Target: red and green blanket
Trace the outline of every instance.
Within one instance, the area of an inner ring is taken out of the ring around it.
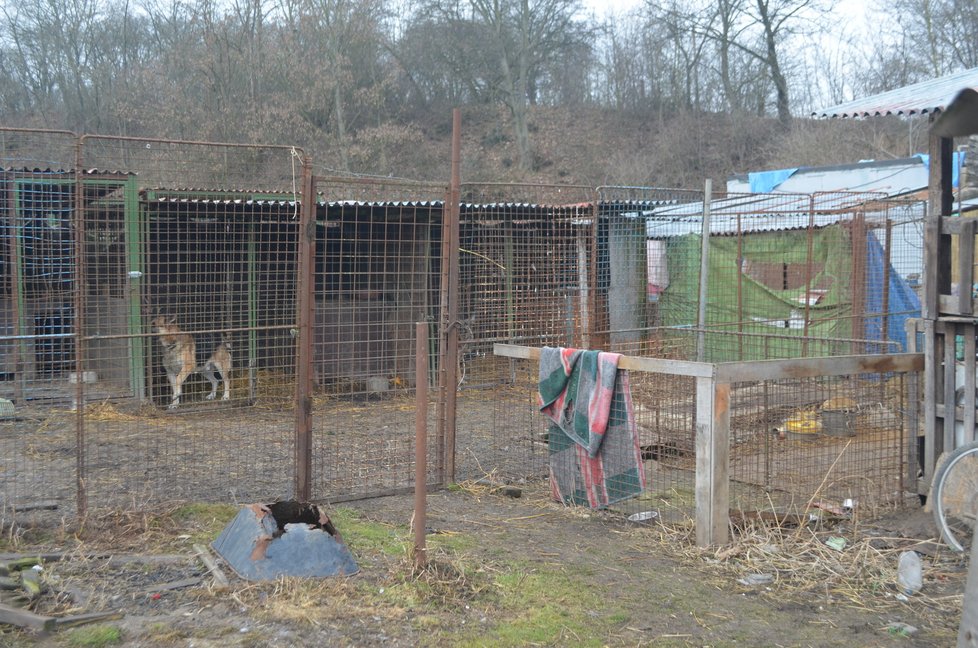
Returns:
[[[601,508],[641,493],[645,487],[645,475],[635,426],[627,371],[618,371],[619,354],[564,348],[544,347],[541,353],[539,375],[539,395],[541,411],[553,421],[548,436],[551,487],[554,498],[566,504],[588,505],[593,508]]]

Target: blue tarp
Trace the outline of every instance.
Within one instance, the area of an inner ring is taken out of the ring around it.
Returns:
[[[886,339],[900,343],[901,347],[900,351],[905,351],[907,347],[905,324],[908,318],[920,317],[921,304],[918,297],[907,282],[891,266],[889,270],[889,285]],[[883,313],[884,254],[883,247],[873,232],[869,232],[866,241],[866,299],[864,313]],[[883,340],[883,317],[878,315],[865,318],[865,340]]]
[[[768,193],[790,177],[799,169],[791,168],[768,171],[754,172],[748,173],[750,192],[755,193]]]
[[[956,188],[959,182],[960,168],[964,164],[965,152],[961,151],[952,153],[952,186]],[[915,154],[915,156],[921,159],[924,165],[929,169],[929,155],[925,154]]]

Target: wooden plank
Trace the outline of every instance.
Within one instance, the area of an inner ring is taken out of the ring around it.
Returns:
[[[902,353],[900,354],[872,354],[829,357],[721,363],[717,364],[717,379],[726,382],[735,382],[859,374],[860,373],[878,373],[922,371],[925,364],[924,354],[915,353]]]
[[[86,624],[120,619],[124,616],[122,612],[115,611],[113,612],[101,612],[87,613],[54,618],[56,629],[75,627]]]
[[[712,378],[697,378],[695,506],[697,546],[704,547],[727,544],[728,540],[729,508],[729,455],[730,385],[726,383],[715,383]]]
[[[28,628],[50,632],[56,627],[56,620],[52,617],[38,615],[28,611],[8,606],[4,604],[0,603],[0,624],[12,625],[23,628]]]
[[[960,235],[968,229],[974,226],[978,221],[978,217],[972,216],[958,216],[958,217],[943,219],[940,224],[942,234],[951,235]]]
[[[963,313],[958,312],[959,302],[957,297],[949,294],[940,294],[938,300],[939,307],[942,316],[951,315],[963,315]]]
[[[219,567],[207,548],[200,544],[194,544],[193,547],[197,555],[213,576],[218,585],[225,588],[229,586],[229,581],[223,570]]]
[[[622,356],[619,362],[619,368],[629,370],[693,377],[712,377],[714,373],[714,365],[710,363],[700,363],[696,362],[631,356]],[[493,348],[494,355],[519,359],[532,360],[539,360],[541,351],[540,347],[534,347],[497,343]]]

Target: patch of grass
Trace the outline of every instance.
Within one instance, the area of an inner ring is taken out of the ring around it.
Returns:
[[[434,549],[439,549],[458,553],[466,551],[471,549],[477,545],[475,539],[470,535],[452,532],[454,533],[437,533],[427,535],[426,540],[429,550]]]
[[[411,544],[407,527],[397,527],[362,519],[355,510],[343,506],[330,511],[331,520],[345,542],[355,554],[359,552],[374,552],[392,556],[403,556],[408,554]]]
[[[122,642],[122,633],[120,627],[109,625],[83,627],[71,630],[65,635],[68,645],[89,648],[99,648],[105,646],[118,644]]]
[[[189,503],[176,508],[170,515],[176,522],[195,524],[215,524],[226,525],[238,512],[239,508],[228,504],[200,503]]]
[[[170,513],[171,519],[191,536],[191,542],[209,542],[216,538],[228,523],[237,515],[239,508],[235,506],[226,504],[200,503],[190,503],[178,507]]]
[[[167,623],[157,622],[149,625],[145,630],[146,637],[155,643],[175,642],[187,638],[188,634],[179,628]]]
[[[600,646],[604,644],[609,628],[628,619],[626,614],[607,615],[603,601],[604,588],[577,575],[569,575],[559,568],[541,569],[515,564],[496,575],[495,582],[496,610],[492,613],[495,623],[487,634],[483,628],[477,636],[460,639],[459,646],[507,646],[533,644],[559,645],[570,643],[581,646]]]

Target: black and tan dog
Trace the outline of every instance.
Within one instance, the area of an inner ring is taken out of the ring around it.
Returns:
[[[192,373],[199,372],[211,383],[211,392],[206,398],[211,401],[216,398],[218,383],[215,373],[220,374],[223,381],[223,400],[230,400],[230,372],[232,368],[232,360],[229,343],[218,334],[191,334],[183,331],[176,323],[176,319],[161,315],[154,318],[151,322],[164,350],[163,363],[172,391],[172,399],[168,409],[175,409],[180,403],[183,384]]]

